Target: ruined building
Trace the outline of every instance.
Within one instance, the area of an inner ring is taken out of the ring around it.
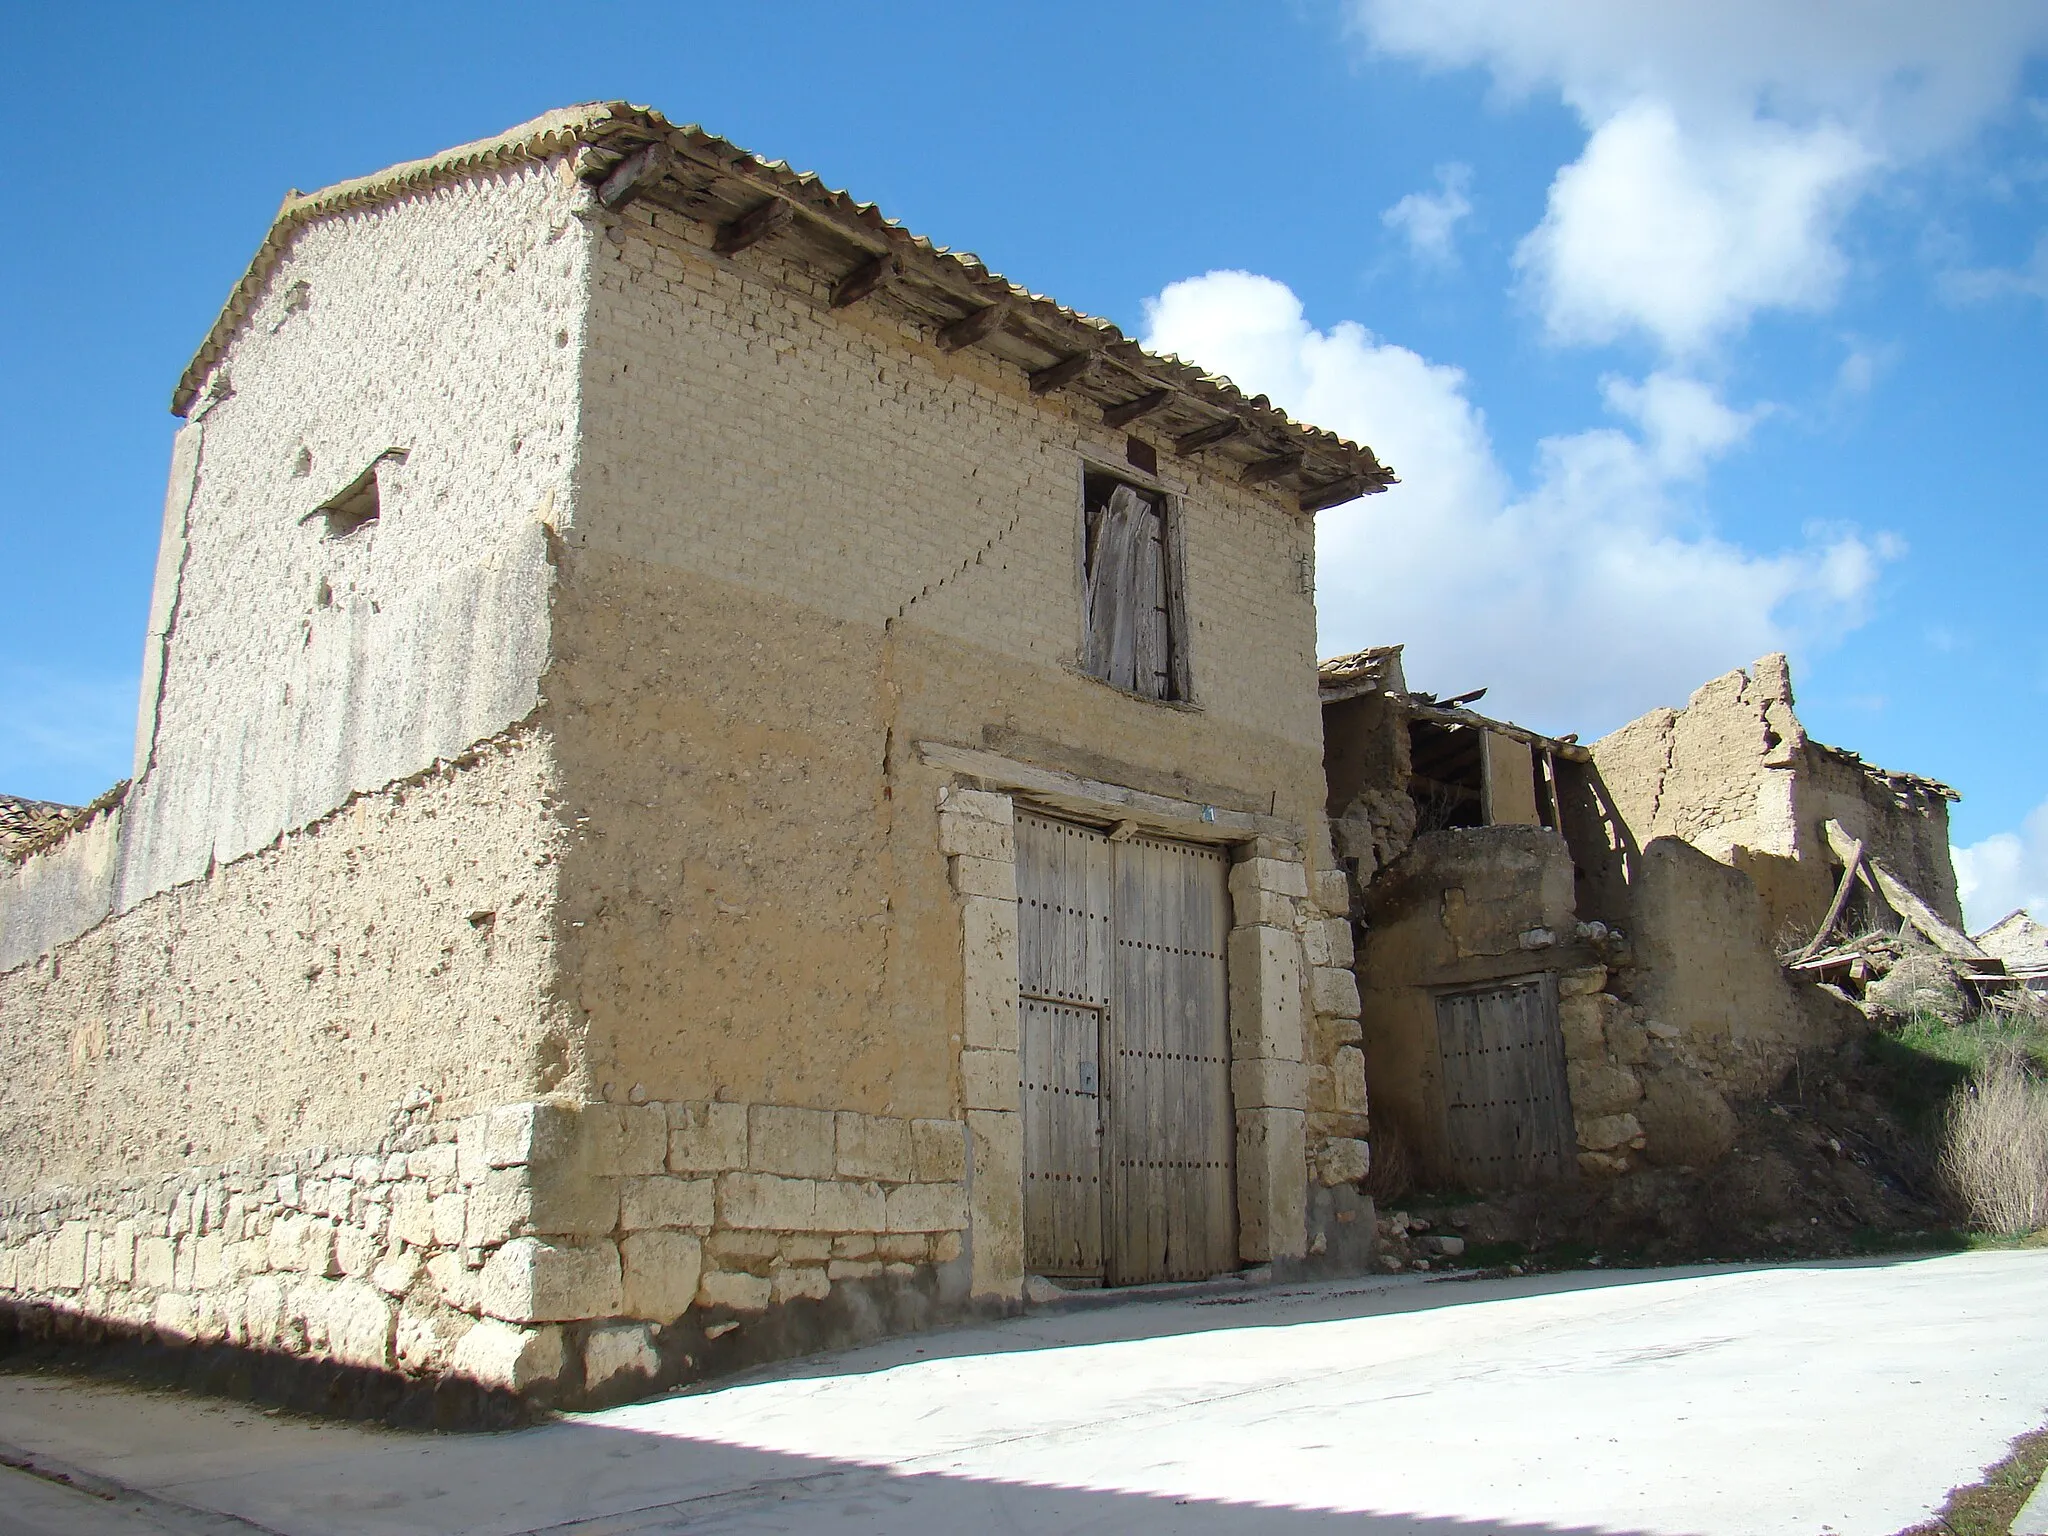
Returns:
[[[1909,920],[1911,945],[1954,948],[1961,922],[1948,850],[1947,805],[1956,792],[1932,780],[1881,770],[1808,738],[1796,717],[1786,659],[1775,655],[1701,686],[1683,710],[1658,709],[1590,745],[1545,737],[1406,689],[1397,646],[1324,662],[1321,673],[1334,849],[1354,879],[1365,1060],[1379,1146],[1397,1137],[1428,1182],[1482,1190],[1624,1174],[1642,1162],[1693,1166],[1714,1162],[1733,1142],[1731,1103],[1769,1090],[1801,1048],[1834,1044],[1865,1023],[1857,999],[1812,965],[1826,935]]]
[[[999,278],[817,182],[639,108],[598,104],[286,203],[182,380],[130,782],[0,865],[0,1297],[42,1327],[109,1326],[424,1377],[448,1373],[585,1403],[773,1353],[1020,1302],[1029,1275],[1112,1285],[1362,1257],[1366,1111],[1344,873],[1328,856],[1313,600],[1313,514],[1391,482],[1374,456]]]

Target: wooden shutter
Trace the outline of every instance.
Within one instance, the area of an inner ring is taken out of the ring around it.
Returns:
[[[1436,1006],[1447,1141],[1455,1178],[1474,1190],[1505,1189],[1558,1180],[1570,1173],[1575,1143],[1554,979],[1546,976],[1438,996]]]

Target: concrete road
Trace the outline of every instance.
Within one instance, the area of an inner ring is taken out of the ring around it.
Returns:
[[[1443,1536],[1532,1531],[1689,1536],[1885,1536],[1924,1518],[2025,1432],[2048,1423],[2048,1251],[1847,1264],[1579,1275],[1518,1280],[1340,1282],[1047,1314],[821,1358],[707,1391],[509,1434],[431,1438],[273,1418],[252,1409],[23,1377],[0,1377],[0,1442],[45,1468],[106,1479],[95,1498],[16,1471],[0,1472],[0,1530],[320,1533],[931,1532],[1152,1532]],[[77,1524],[51,1523],[50,1500],[73,1501]]]

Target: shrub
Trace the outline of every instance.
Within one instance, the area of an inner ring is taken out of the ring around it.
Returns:
[[[2048,1227],[2048,1084],[2035,1076],[2021,1052],[2007,1049],[1989,1053],[1968,1084],[1956,1093],[1945,1116],[1941,1168],[1950,1190],[1973,1226],[2000,1235],[2022,1234]]]

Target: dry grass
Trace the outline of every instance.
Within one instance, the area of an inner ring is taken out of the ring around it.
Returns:
[[[1932,1521],[1913,1526],[1898,1536],[2008,1536],[2011,1525],[2048,1468],[2048,1428],[2015,1440],[2011,1454],[1987,1470],[1980,1482],[1953,1489],[1943,1507]]]
[[[1382,1118],[1374,1125],[1370,1138],[1371,1158],[1363,1189],[1377,1204],[1386,1205],[1403,1197],[1413,1190],[1416,1170],[1407,1142],[1391,1120]]]
[[[2015,1050],[1992,1051],[1952,1101],[1945,1116],[1941,1162],[1944,1180],[1974,1227],[2001,1235],[2026,1234],[2048,1226],[2048,1084],[2029,1070],[2030,1062]]]

